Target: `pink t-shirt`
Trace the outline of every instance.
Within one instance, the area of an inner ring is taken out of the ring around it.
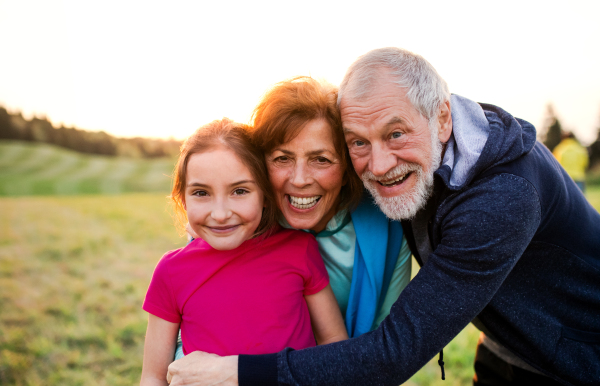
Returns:
[[[199,350],[220,355],[255,354],[273,353],[288,347],[299,349],[315,346],[308,309],[304,296],[316,293],[327,286],[329,279],[314,236],[300,231],[281,229],[267,239],[257,238],[248,240],[234,250],[222,251],[216,250],[203,240],[196,239],[185,247],[165,254],[157,264],[143,306],[144,310],[167,321],[181,324],[183,348],[184,354]]]

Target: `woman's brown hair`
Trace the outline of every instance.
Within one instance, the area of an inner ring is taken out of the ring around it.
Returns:
[[[345,175],[346,184],[342,187],[340,204],[338,210],[349,208],[352,209],[359,203],[363,189],[362,182],[351,165],[342,128],[340,114],[337,104],[337,88],[330,84],[318,81],[310,77],[300,76],[276,84],[265,94],[253,113],[253,124],[252,139],[265,155],[271,153],[275,147],[290,141],[294,139],[308,122],[317,119],[325,119],[331,127],[335,150],[340,158]]]
[[[185,206],[186,173],[189,159],[192,154],[204,152],[217,147],[224,147],[234,152],[249,170],[257,185],[263,194],[265,207],[262,213],[262,217],[254,236],[258,236],[273,228],[276,223],[276,208],[270,182],[269,182],[263,153],[251,140],[249,126],[234,122],[226,117],[221,120],[216,120],[201,127],[185,140],[180,149],[180,154],[173,173],[173,187],[170,197],[174,204],[175,216],[180,226],[184,229],[188,221]]]

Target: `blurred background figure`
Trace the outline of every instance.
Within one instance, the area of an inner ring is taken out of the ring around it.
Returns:
[[[561,142],[553,149],[553,154],[564,169],[582,191],[585,191],[585,172],[588,166],[589,161],[587,149],[582,146],[571,132],[567,132],[563,134]]]

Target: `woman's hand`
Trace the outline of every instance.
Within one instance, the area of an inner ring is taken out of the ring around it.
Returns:
[[[195,351],[176,361],[170,364],[168,368],[167,379],[171,386],[189,385],[194,386],[209,386],[213,385],[226,386],[238,386],[238,356],[230,356],[220,357],[220,356],[199,351]]]

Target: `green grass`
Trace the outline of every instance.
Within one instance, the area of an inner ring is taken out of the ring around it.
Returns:
[[[164,252],[182,245],[185,241],[178,237],[166,208],[166,200],[163,194],[132,194],[113,196],[85,196],[0,198],[0,329],[0,385],[130,385],[138,382],[141,370],[142,350],[147,317],[141,306],[154,266]]]
[[[45,195],[102,194],[115,194],[129,192],[169,192],[171,181],[170,176],[175,163],[175,159],[142,159],[85,155],[48,144],[1,140],[0,145],[0,196]]]
[[[595,208],[599,210],[600,210],[600,185],[594,185],[592,186],[587,186],[586,189],[586,196],[591,205]]]

